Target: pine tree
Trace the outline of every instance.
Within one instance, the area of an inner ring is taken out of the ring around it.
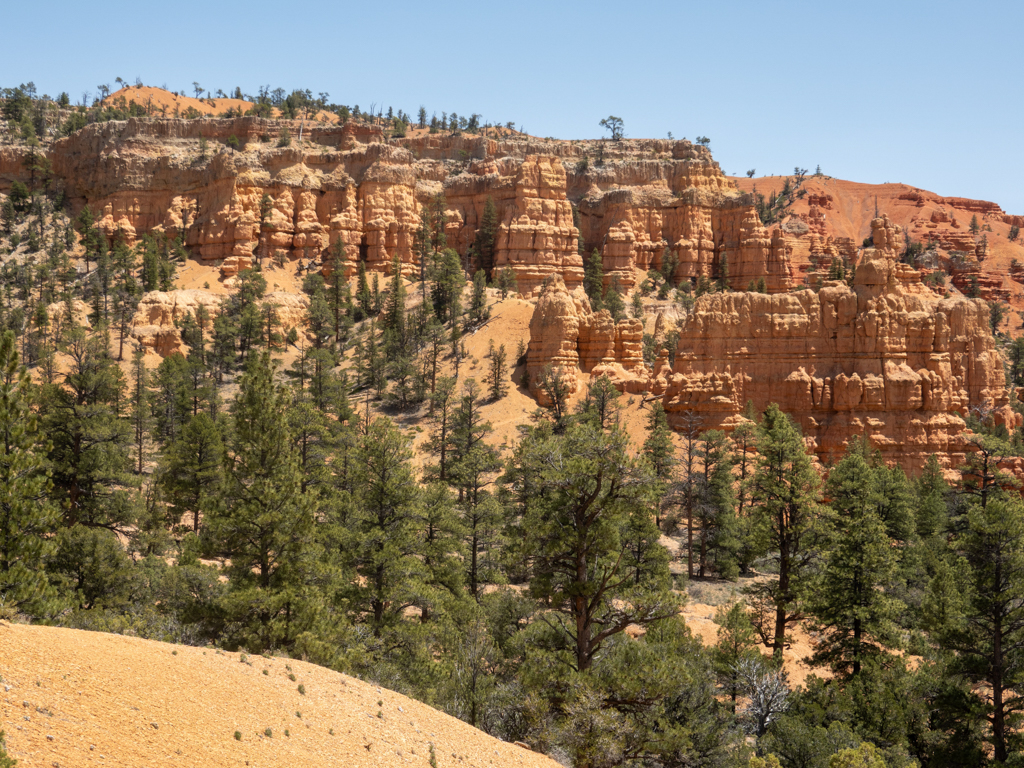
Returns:
[[[430,409],[428,414],[432,427],[427,445],[429,450],[438,458],[437,468],[428,471],[428,476],[444,482],[449,480],[449,458],[455,409],[459,403],[455,379],[451,377],[439,377],[430,399]]]
[[[288,409],[287,415],[288,425],[297,449],[301,482],[301,492],[305,493],[323,488],[329,484],[329,467],[331,450],[339,424],[329,417],[325,411],[318,408],[307,396],[294,401]]]
[[[381,320],[381,325],[384,336],[385,355],[390,357],[402,350],[408,350],[409,336],[407,332],[405,303],[406,293],[401,273],[400,264],[397,253],[391,265],[392,275],[391,284],[388,291]]]
[[[579,406],[579,411],[582,416],[589,419],[600,429],[611,429],[618,425],[620,417],[620,393],[606,374],[605,374],[593,379],[588,387],[586,396]]]
[[[478,327],[488,319],[490,314],[486,299],[486,275],[483,270],[478,270],[474,275],[472,283],[472,293],[466,326],[467,330]]]
[[[836,676],[849,677],[858,675],[865,664],[885,653],[886,648],[899,648],[896,618],[903,606],[886,591],[892,584],[897,565],[893,547],[877,508],[884,495],[876,475],[863,456],[863,447],[855,443],[828,476],[827,492],[835,514],[831,539],[827,544],[823,567],[809,593],[808,608],[814,618],[812,625],[822,635],[813,657],[813,663],[828,665]]]
[[[398,629],[405,610],[421,602],[424,581],[428,578],[422,558],[423,546],[417,534],[421,492],[412,473],[408,441],[387,418],[378,418],[373,421],[359,442],[353,468],[356,501],[348,522],[349,539],[344,551],[359,578],[349,589],[350,612],[355,619],[368,623],[375,637],[379,638]]]
[[[471,596],[478,598],[481,579],[489,574],[481,565],[480,558],[486,557],[501,515],[500,507],[484,490],[502,466],[497,450],[485,442],[485,438],[492,430],[490,423],[484,421],[480,412],[480,389],[471,377],[464,383],[459,403],[452,415],[451,424],[450,466],[447,473],[449,482],[457,489],[468,550],[467,581]]]
[[[485,278],[491,276],[494,268],[494,259],[495,243],[498,227],[497,211],[493,198],[489,195],[485,203],[478,230],[474,241],[473,248],[480,260],[479,267],[485,273]]]
[[[222,490],[208,517],[208,537],[217,552],[231,562],[225,569],[230,585],[221,607],[237,628],[234,641],[252,652],[291,647],[311,620],[312,606],[308,597],[307,576],[315,556],[313,541],[313,516],[311,498],[301,492],[302,478],[295,444],[287,424],[288,392],[274,383],[274,368],[267,352],[252,358],[240,383],[240,391],[233,410],[233,432]]]
[[[488,356],[489,360],[488,387],[491,400],[496,402],[506,396],[508,390],[507,367],[507,354],[504,343],[495,348],[492,341]]]
[[[604,284],[603,261],[599,251],[595,248],[592,254],[585,264],[583,285],[586,293],[590,300],[592,310],[596,312],[603,308]]]
[[[625,532],[630,523],[649,526],[651,536],[657,537],[650,514],[650,495],[654,490],[654,478],[626,453],[627,436],[618,428],[606,432],[585,421],[569,425],[563,434],[555,434],[550,425],[543,422],[526,433],[506,471],[506,481],[531,492],[520,497],[525,508],[520,510],[530,549],[536,553],[530,587],[531,595],[545,605],[552,618],[539,622],[537,642],[556,653],[561,666],[579,674],[588,671],[605,648],[630,625],[648,626],[676,614],[678,602],[670,590],[666,560],[655,571],[641,575],[639,587],[634,579],[626,579]]]
[[[744,604],[738,601],[727,607],[722,605],[715,613],[714,622],[718,625],[717,642],[713,651],[715,671],[720,684],[731,700],[731,709],[735,715],[737,698],[744,691],[738,666],[746,659],[753,659],[759,656],[755,646],[755,633]]]
[[[436,607],[461,596],[464,583],[464,548],[462,544],[464,529],[457,513],[452,492],[444,483],[436,482],[427,485],[422,492],[422,512],[418,521],[419,533],[423,543],[422,557],[426,572],[425,587],[421,608],[421,621],[425,623],[432,619]]]
[[[563,426],[568,415],[568,406],[569,388],[560,368],[555,367],[548,363],[537,376],[537,385],[544,393],[547,399],[547,404],[556,425],[559,429]]]
[[[981,706],[990,730],[987,736],[996,763],[1005,763],[1011,754],[1019,754],[1024,745],[1019,726],[1020,713],[1024,711],[1024,607],[1024,504],[1017,498],[1001,494],[989,499],[987,504],[973,503],[968,511],[966,528],[951,540],[951,557],[942,564],[929,589],[924,608],[926,624],[942,649],[949,654],[947,674],[961,676],[970,684],[972,693],[969,700],[960,704],[965,709]]]
[[[8,616],[20,612],[43,615],[54,595],[44,572],[45,559],[53,550],[52,536],[59,523],[59,514],[48,498],[52,487],[46,468],[46,446],[33,409],[33,389],[27,369],[20,364],[13,332],[7,331],[0,336],[0,612]]]
[[[727,578],[735,578],[738,571],[734,555],[737,548],[735,518],[735,499],[729,441],[723,432],[709,429],[700,436],[697,452],[702,471],[699,476],[697,512],[696,517],[699,524],[699,535],[700,549],[698,561],[698,576],[704,577],[709,566],[713,566],[718,574]]]
[[[665,282],[664,284],[669,290],[676,285],[675,272],[678,265],[678,255],[674,250],[664,254],[663,253],[660,271]],[[667,297],[667,290],[665,297],[659,297],[662,298]]]
[[[136,474],[141,475],[143,470],[146,444],[152,422],[151,395],[149,388],[149,376],[145,361],[144,347],[140,344],[133,353],[131,372],[131,416],[137,460],[136,467]]]
[[[185,358],[179,354],[172,354],[163,359],[157,368],[155,380],[155,392],[152,397],[152,405],[156,415],[157,434],[163,441],[173,440],[178,434],[191,415],[190,390],[188,372],[188,364]]]
[[[436,318],[430,317],[424,329],[425,354],[424,359],[425,377],[429,382],[429,388],[431,395],[435,392],[440,366],[448,341],[442,325]]]
[[[617,322],[625,317],[625,304],[619,289],[619,283],[616,279],[605,295],[603,302],[603,308],[608,310],[611,314],[613,319]]]
[[[462,313],[461,296],[465,280],[465,276],[458,253],[452,249],[446,249],[435,254],[431,271],[431,300],[435,315],[441,323],[449,323],[454,333]]]
[[[716,283],[716,290],[722,292],[726,292],[730,290],[729,277],[729,269],[728,264],[727,255],[724,251],[720,256],[718,270],[718,277]]]
[[[332,320],[332,314],[324,293],[321,288],[312,295],[306,317],[306,326],[308,333],[312,336],[313,346],[318,349],[323,348],[330,338],[335,327]]]
[[[106,341],[100,334],[87,339],[82,329],[71,329],[65,353],[69,356],[69,367],[63,383],[45,386],[41,410],[45,431],[51,441],[50,458],[55,499],[63,509],[65,526],[80,524],[125,532],[133,522],[127,508],[115,501],[123,492],[117,489],[134,484],[129,474],[132,464],[129,452],[132,440],[130,426],[118,413],[125,386],[122,373],[107,353]]]
[[[924,468],[916,483],[917,489],[916,532],[921,539],[926,540],[942,535],[946,530],[948,523],[948,513],[947,500],[950,490],[936,457],[933,453],[928,459]]]
[[[375,315],[373,303],[373,298],[368,285],[367,278],[365,261],[360,259],[357,272],[357,286],[356,299],[358,306],[361,320]]]
[[[496,283],[501,295],[502,300],[505,300],[509,294],[517,290],[517,280],[515,271],[509,266],[504,266],[499,272]]]
[[[178,437],[168,445],[158,476],[158,482],[169,505],[170,515],[176,526],[189,511],[192,515],[192,531],[199,533],[201,520],[217,498],[223,485],[224,445],[220,430],[206,413],[199,413],[186,424]]]
[[[654,401],[647,423],[648,435],[643,445],[642,451],[649,463],[651,469],[660,486],[657,496],[658,501],[655,516],[656,525],[660,528],[661,522],[661,501],[668,489],[673,473],[673,469],[676,463],[672,436],[662,402]]]
[[[765,554],[768,545],[767,520],[754,509],[751,502],[752,478],[755,463],[757,426],[753,403],[749,401],[744,415],[748,420],[738,426],[732,431],[733,454],[730,462],[739,469],[738,480],[736,487],[736,504],[735,535],[737,547],[733,552],[741,574],[749,574],[754,561]]]
[[[774,402],[765,410],[758,434],[759,459],[752,486],[752,498],[755,510],[767,520],[769,547],[779,572],[779,580],[750,587],[747,591],[765,609],[758,614],[755,624],[764,645],[772,647],[775,661],[781,661],[786,645],[786,628],[803,618],[802,599],[822,531],[819,522],[820,481],[811,463],[799,430]]]

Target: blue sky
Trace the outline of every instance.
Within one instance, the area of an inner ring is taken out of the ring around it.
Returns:
[[[260,85],[330,92],[332,101],[368,107],[372,101],[414,114],[421,104],[431,112],[479,113],[492,122],[513,121],[532,134],[562,138],[595,138],[603,135],[597,121],[610,114],[622,117],[629,137],[710,137],[712,151],[726,172],[789,173],[796,165],[863,182],[906,182],[938,193],[994,200],[1010,213],[1024,214],[1021,76],[1024,3],[987,1],[791,2],[545,2],[276,2],[62,2],[9,4],[3,12],[6,33],[0,47],[0,87],[33,80],[41,93],[68,92],[74,101],[119,77],[191,93],[193,80],[212,90],[255,92]]]

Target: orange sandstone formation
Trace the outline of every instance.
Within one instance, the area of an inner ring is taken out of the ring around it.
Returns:
[[[635,375],[642,375],[643,367],[642,346],[643,326],[638,319],[625,319],[615,322],[607,309],[593,314],[588,297],[580,287],[570,293],[561,277],[555,276],[546,281],[530,323],[527,371],[531,392],[542,404],[549,398],[539,385],[540,375],[547,364],[560,371],[570,393],[577,391],[578,381],[574,371],[578,369],[597,375],[607,373],[619,380]]]
[[[597,249],[603,257],[607,284],[630,290],[639,271],[660,267],[666,253],[678,256],[675,278],[719,277],[725,268],[735,289],[763,278],[771,292],[786,290],[793,284],[786,243],[779,232],[764,229],[747,196],[723,175],[707,149],[684,141],[557,142],[515,136],[502,139],[431,135],[387,141],[380,128],[349,122],[344,125],[244,117],[194,120],[141,118],[88,126],[46,148],[56,178],[77,211],[88,204],[106,235],[132,242],[148,232],[180,237],[193,256],[219,263],[226,278],[257,260],[284,256],[326,266],[331,249],[343,246],[345,274],[354,273],[360,260],[372,271],[388,272],[397,257],[404,275],[420,274],[417,238],[425,208],[441,200],[448,244],[459,252],[468,271],[513,269],[522,293],[537,296],[546,278],[558,275],[571,290],[582,282],[583,258]],[[492,263],[484,264],[473,246],[488,197],[495,202],[499,222]],[[29,173],[23,147],[0,152],[0,189]],[[288,146],[277,146],[286,128],[292,139]],[[229,148],[230,137],[238,138],[239,151]]]
[[[585,329],[602,326],[604,312],[593,315],[579,295],[570,296],[556,281],[540,298],[532,325],[528,369],[534,375],[548,363],[563,369],[571,381],[575,366],[592,371],[597,364],[619,363],[623,373],[606,366],[622,389],[661,395],[671,423],[678,425],[695,413],[703,429],[734,427],[749,400],[758,411],[775,401],[800,424],[822,461],[838,460],[851,437],[865,436],[885,457],[913,473],[935,452],[949,465],[961,461],[966,449],[963,415],[970,409],[995,410],[997,420],[1018,426],[1022,418],[1011,410],[1001,361],[988,328],[988,308],[982,300],[940,299],[906,276],[908,269],[894,260],[898,231],[885,217],[872,222],[874,248],[866,249],[852,286],[840,281],[827,281],[819,292],[808,290],[773,295],[739,292],[706,294],[678,322],[679,341],[674,369],[647,370],[632,353],[611,360],[584,355]],[[630,321],[622,321],[615,332],[622,334]]]

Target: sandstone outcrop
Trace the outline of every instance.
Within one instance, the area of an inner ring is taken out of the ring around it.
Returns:
[[[1018,426],[1022,418],[1011,410],[1001,361],[988,328],[988,308],[982,300],[940,299],[927,290],[908,291],[913,276],[894,259],[899,230],[883,217],[872,222],[874,248],[866,249],[852,285],[830,280],[819,291],[805,290],[773,295],[739,292],[709,294],[698,299],[692,311],[674,321],[680,337],[672,371],[648,369],[633,356],[617,359],[627,375],[614,377],[623,390],[660,394],[671,423],[678,426],[689,412],[698,415],[702,428],[732,428],[749,400],[758,411],[775,401],[797,421],[822,461],[838,460],[851,437],[866,436],[885,458],[914,473],[935,452],[950,467],[961,461],[967,448],[962,417],[971,409],[994,411],[996,420]],[[601,314],[589,314],[579,295],[571,296],[556,283],[540,299],[531,329],[528,370],[536,372],[549,362],[572,376],[573,365],[587,370],[581,343],[585,329],[601,325]]]
[[[46,148],[56,177],[76,211],[88,204],[106,236],[132,242],[148,232],[180,237],[192,255],[222,264],[223,277],[229,278],[252,260],[285,257],[327,265],[332,248],[344,248],[343,269],[350,276],[362,260],[370,271],[388,273],[396,257],[405,275],[420,274],[417,240],[424,208],[441,198],[448,244],[459,252],[468,271],[513,269],[522,294],[537,295],[546,279],[557,274],[571,291],[582,282],[583,257],[597,249],[603,258],[607,283],[628,291],[635,285],[638,271],[659,267],[668,252],[677,255],[676,280],[718,277],[725,267],[735,289],[763,278],[771,292],[787,290],[793,281],[785,239],[762,226],[749,196],[738,192],[705,148],[683,141],[644,140],[561,142],[514,135],[503,138],[433,135],[387,141],[380,128],[350,121],[342,125],[243,117],[193,120],[141,118],[90,125]],[[473,247],[488,197],[494,201],[499,221],[493,257],[486,265]],[[18,150],[0,152],[0,185],[24,176],[27,168]],[[290,146],[276,146],[286,128],[292,137]],[[227,146],[232,135],[238,139],[240,151]]]
[[[593,313],[588,297],[580,287],[570,292],[562,279],[556,275],[548,279],[541,292],[530,325],[527,370],[530,391],[543,404],[549,400],[539,382],[545,366],[550,365],[560,374],[570,393],[577,391],[579,370],[596,375],[607,373],[617,380],[642,375],[644,367],[642,352],[643,326],[639,319],[623,319],[615,322],[608,310]]]

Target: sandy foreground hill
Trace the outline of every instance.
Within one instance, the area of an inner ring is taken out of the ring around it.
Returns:
[[[493,738],[459,720],[399,694],[308,663],[169,644],[109,634],[34,626],[0,624],[0,728],[6,731],[8,753],[26,768],[58,766],[189,766],[290,766],[429,766],[432,743],[438,766],[552,768],[558,764],[543,756]]]

